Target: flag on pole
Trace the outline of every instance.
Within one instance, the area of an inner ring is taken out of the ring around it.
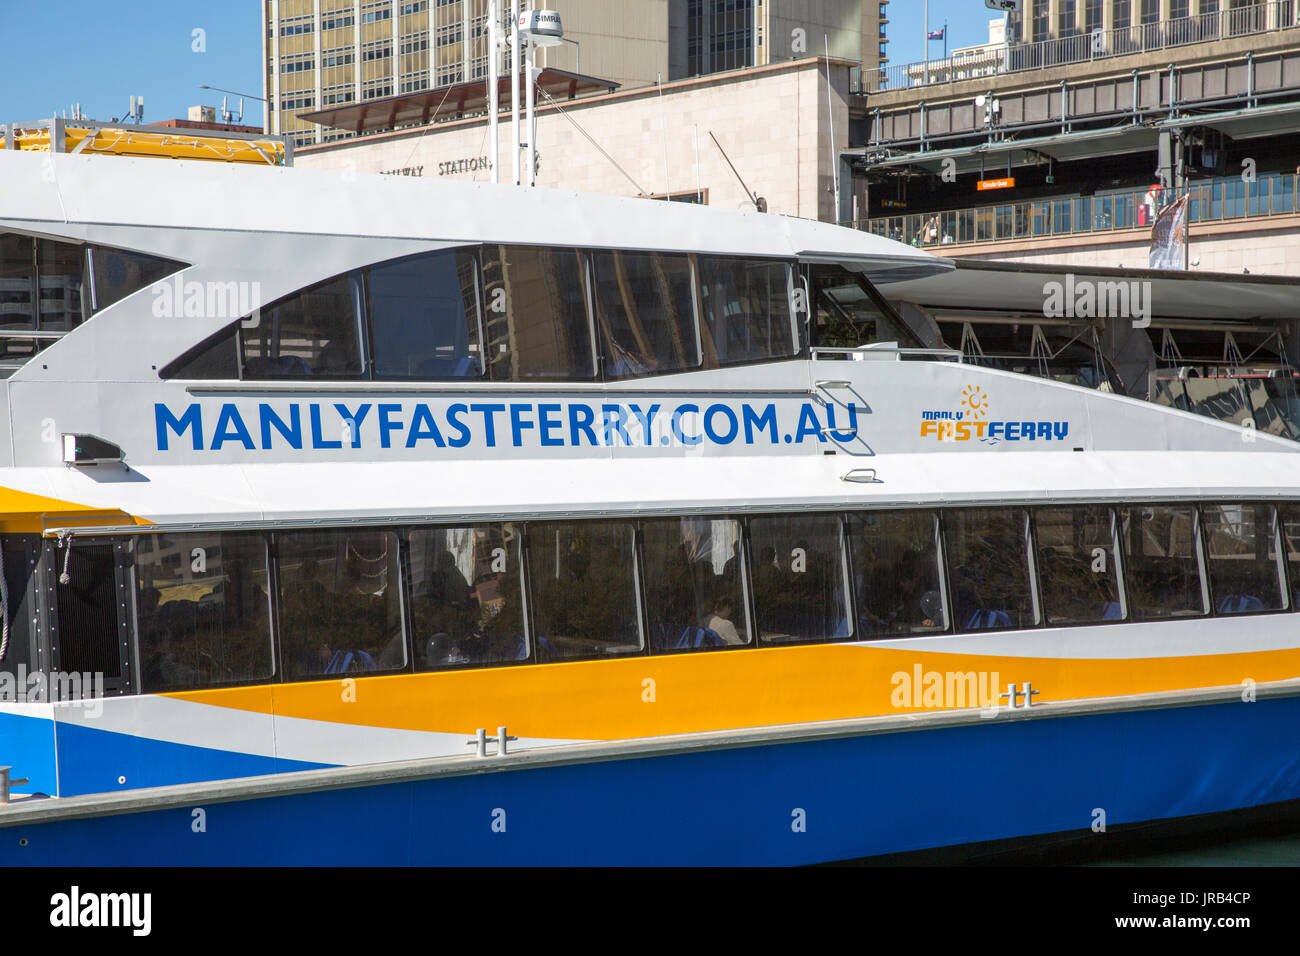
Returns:
[[[945,36],[946,27],[935,31],[929,31],[927,34],[927,40],[943,40]]]

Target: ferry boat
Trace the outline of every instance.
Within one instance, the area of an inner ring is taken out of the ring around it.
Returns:
[[[922,349],[878,288],[952,267],[951,262],[882,238],[805,220],[608,196],[320,171],[0,153],[0,283],[3,349],[0,713],[2,863],[811,863],[1113,827],[1300,799],[1300,460],[1295,442],[1122,396],[965,363],[959,351]]]

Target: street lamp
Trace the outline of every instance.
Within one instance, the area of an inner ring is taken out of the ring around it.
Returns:
[[[248,98],[260,101],[266,104],[266,99],[255,95],[247,94],[207,85],[208,84],[200,84],[198,88],[202,89],[215,91],[237,96],[241,98],[239,113],[239,119],[242,123],[243,104],[242,99]],[[226,105],[225,99],[223,98],[222,114],[224,123],[231,123],[231,114]]]

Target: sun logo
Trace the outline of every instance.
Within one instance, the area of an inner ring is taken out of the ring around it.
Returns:
[[[963,391],[963,398],[960,404],[968,409],[971,418],[983,418],[987,413],[989,405],[988,397],[979,386],[967,386]]]

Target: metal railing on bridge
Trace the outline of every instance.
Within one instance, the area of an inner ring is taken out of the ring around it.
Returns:
[[[865,69],[861,71],[862,92],[875,92],[950,83],[978,78],[1094,61],[1115,57],[1297,28],[1300,24],[1296,0],[1264,0],[1259,3],[1192,16],[1063,36],[1029,43],[1017,42],[958,51],[947,57],[885,67],[874,73]]]
[[[855,228],[911,245],[925,247],[1110,232],[1153,225],[1153,209],[1146,189],[1092,195],[1000,203],[969,208],[864,219],[851,223]],[[1162,189],[1153,201],[1161,208],[1184,193],[1189,196],[1188,217],[1191,224],[1295,214],[1300,211],[1297,202],[1298,176],[1293,173],[1266,173],[1249,182],[1238,176],[1203,181],[1182,189]]]

